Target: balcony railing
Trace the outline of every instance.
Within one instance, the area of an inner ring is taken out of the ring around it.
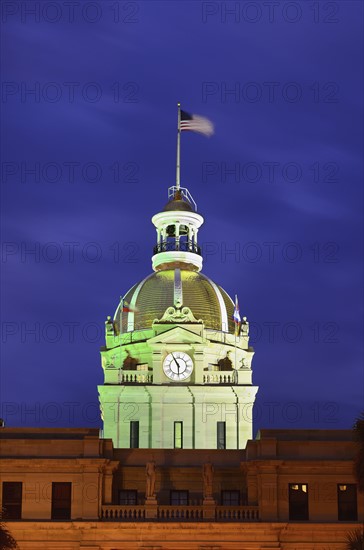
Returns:
[[[155,254],[172,251],[176,251],[189,252],[197,254],[201,256],[201,248],[195,243],[189,240],[189,241],[179,241],[166,242],[160,243],[154,247],[153,252]]]
[[[105,520],[114,521],[143,521],[145,518],[145,506],[129,505],[103,505],[101,512],[101,519]]]
[[[236,373],[233,371],[224,372],[224,371],[220,372],[212,371],[207,374],[203,374],[203,383],[222,384],[234,384],[236,381],[236,377],[237,379]]]
[[[216,521],[259,521],[259,507],[251,507],[243,506],[245,507],[227,506],[216,506]]]
[[[151,372],[147,372],[139,370],[127,370],[129,371],[122,370],[119,375],[119,383],[142,384],[153,383],[153,375]]]
[[[259,506],[215,506],[211,520],[211,508],[206,506],[187,506],[181,505],[177,506],[167,505],[157,505],[156,516],[153,518],[146,518],[146,511],[149,506],[137,505],[103,505],[101,512],[101,519],[105,521],[148,521],[150,520],[163,522],[176,521],[206,521],[229,522],[237,521],[242,522],[255,521],[259,521]]]
[[[196,521],[203,520],[203,506],[178,506],[166,505],[164,506],[158,506],[157,515],[158,520],[163,521]]]

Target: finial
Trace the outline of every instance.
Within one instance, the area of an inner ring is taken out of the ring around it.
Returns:
[[[177,189],[174,195],[173,200],[182,200],[182,193],[180,189]]]

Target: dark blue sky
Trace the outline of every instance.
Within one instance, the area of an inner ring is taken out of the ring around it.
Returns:
[[[103,344],[105,315],[113,315],[120,295],[151,272],[151,256],[156,234],[149,218],[163,207],[175,174],[176,101],[186,110],[214,120],[216,133],[210,140],[187,132],[182,137],[182,184],[190,190],[206,220],[199,237],[206,254],[203,272],[232,294],[238,293],[241,311],[250,321],[254,355],[254,382],[260,386],[256,410],[255,430],[261,427],[349,428],[363,406],[362,241],[363,201],[362,127],[363,105],[363,4],[357,1],[317,2],[119,2],[104,0],[68,7],[62,2],[4,2],[2,6],[2,309],[1,397],[6,425],[67,426],[99,426],[96,385],[103,382],[98,348]]]

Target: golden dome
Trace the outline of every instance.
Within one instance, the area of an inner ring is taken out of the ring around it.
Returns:
[[[153,273],[132,287],[124,297],[125,302],[130,305],[130,309],[135,308],[136,312],[122,312],[122,331],[127,332],[151,328],[154,320],[162,317],[168,307],[174,306],[176,291],[180,293],[183,308],[188,306],[197,320],[202,319],[206,328],[233,333],[234,329],[233,313],[234,307],[233,301],[223,289],[201,273],[182,269],[168,269]],[[120,305],[115,314],[115,321],[120,324]]]

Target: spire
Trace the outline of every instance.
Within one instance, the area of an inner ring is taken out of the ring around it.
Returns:
[[[173,200],[183,200],[183,196],[181,191],[179,187],[176,186],[176,188],[173,198]]]
[[[177,144],[176,167],[176,184],[168,189],[168,202],[161,212],[152,217],[152,221],[157,231],[157,243],[153,250],[152,265],[155,271],[170,269],[182,269],[196,271],[202,270],[202,261],[201,250],[197,242],[198,231],[204,220],[202,216],[197,213],[197,206],[188,189],[180,186],[180,138],[182,130],[187,130],[209,136],[213,134],[213,124],[207,119],[197,115],[193,115],[181,110],[181,104],[177,102]]]

